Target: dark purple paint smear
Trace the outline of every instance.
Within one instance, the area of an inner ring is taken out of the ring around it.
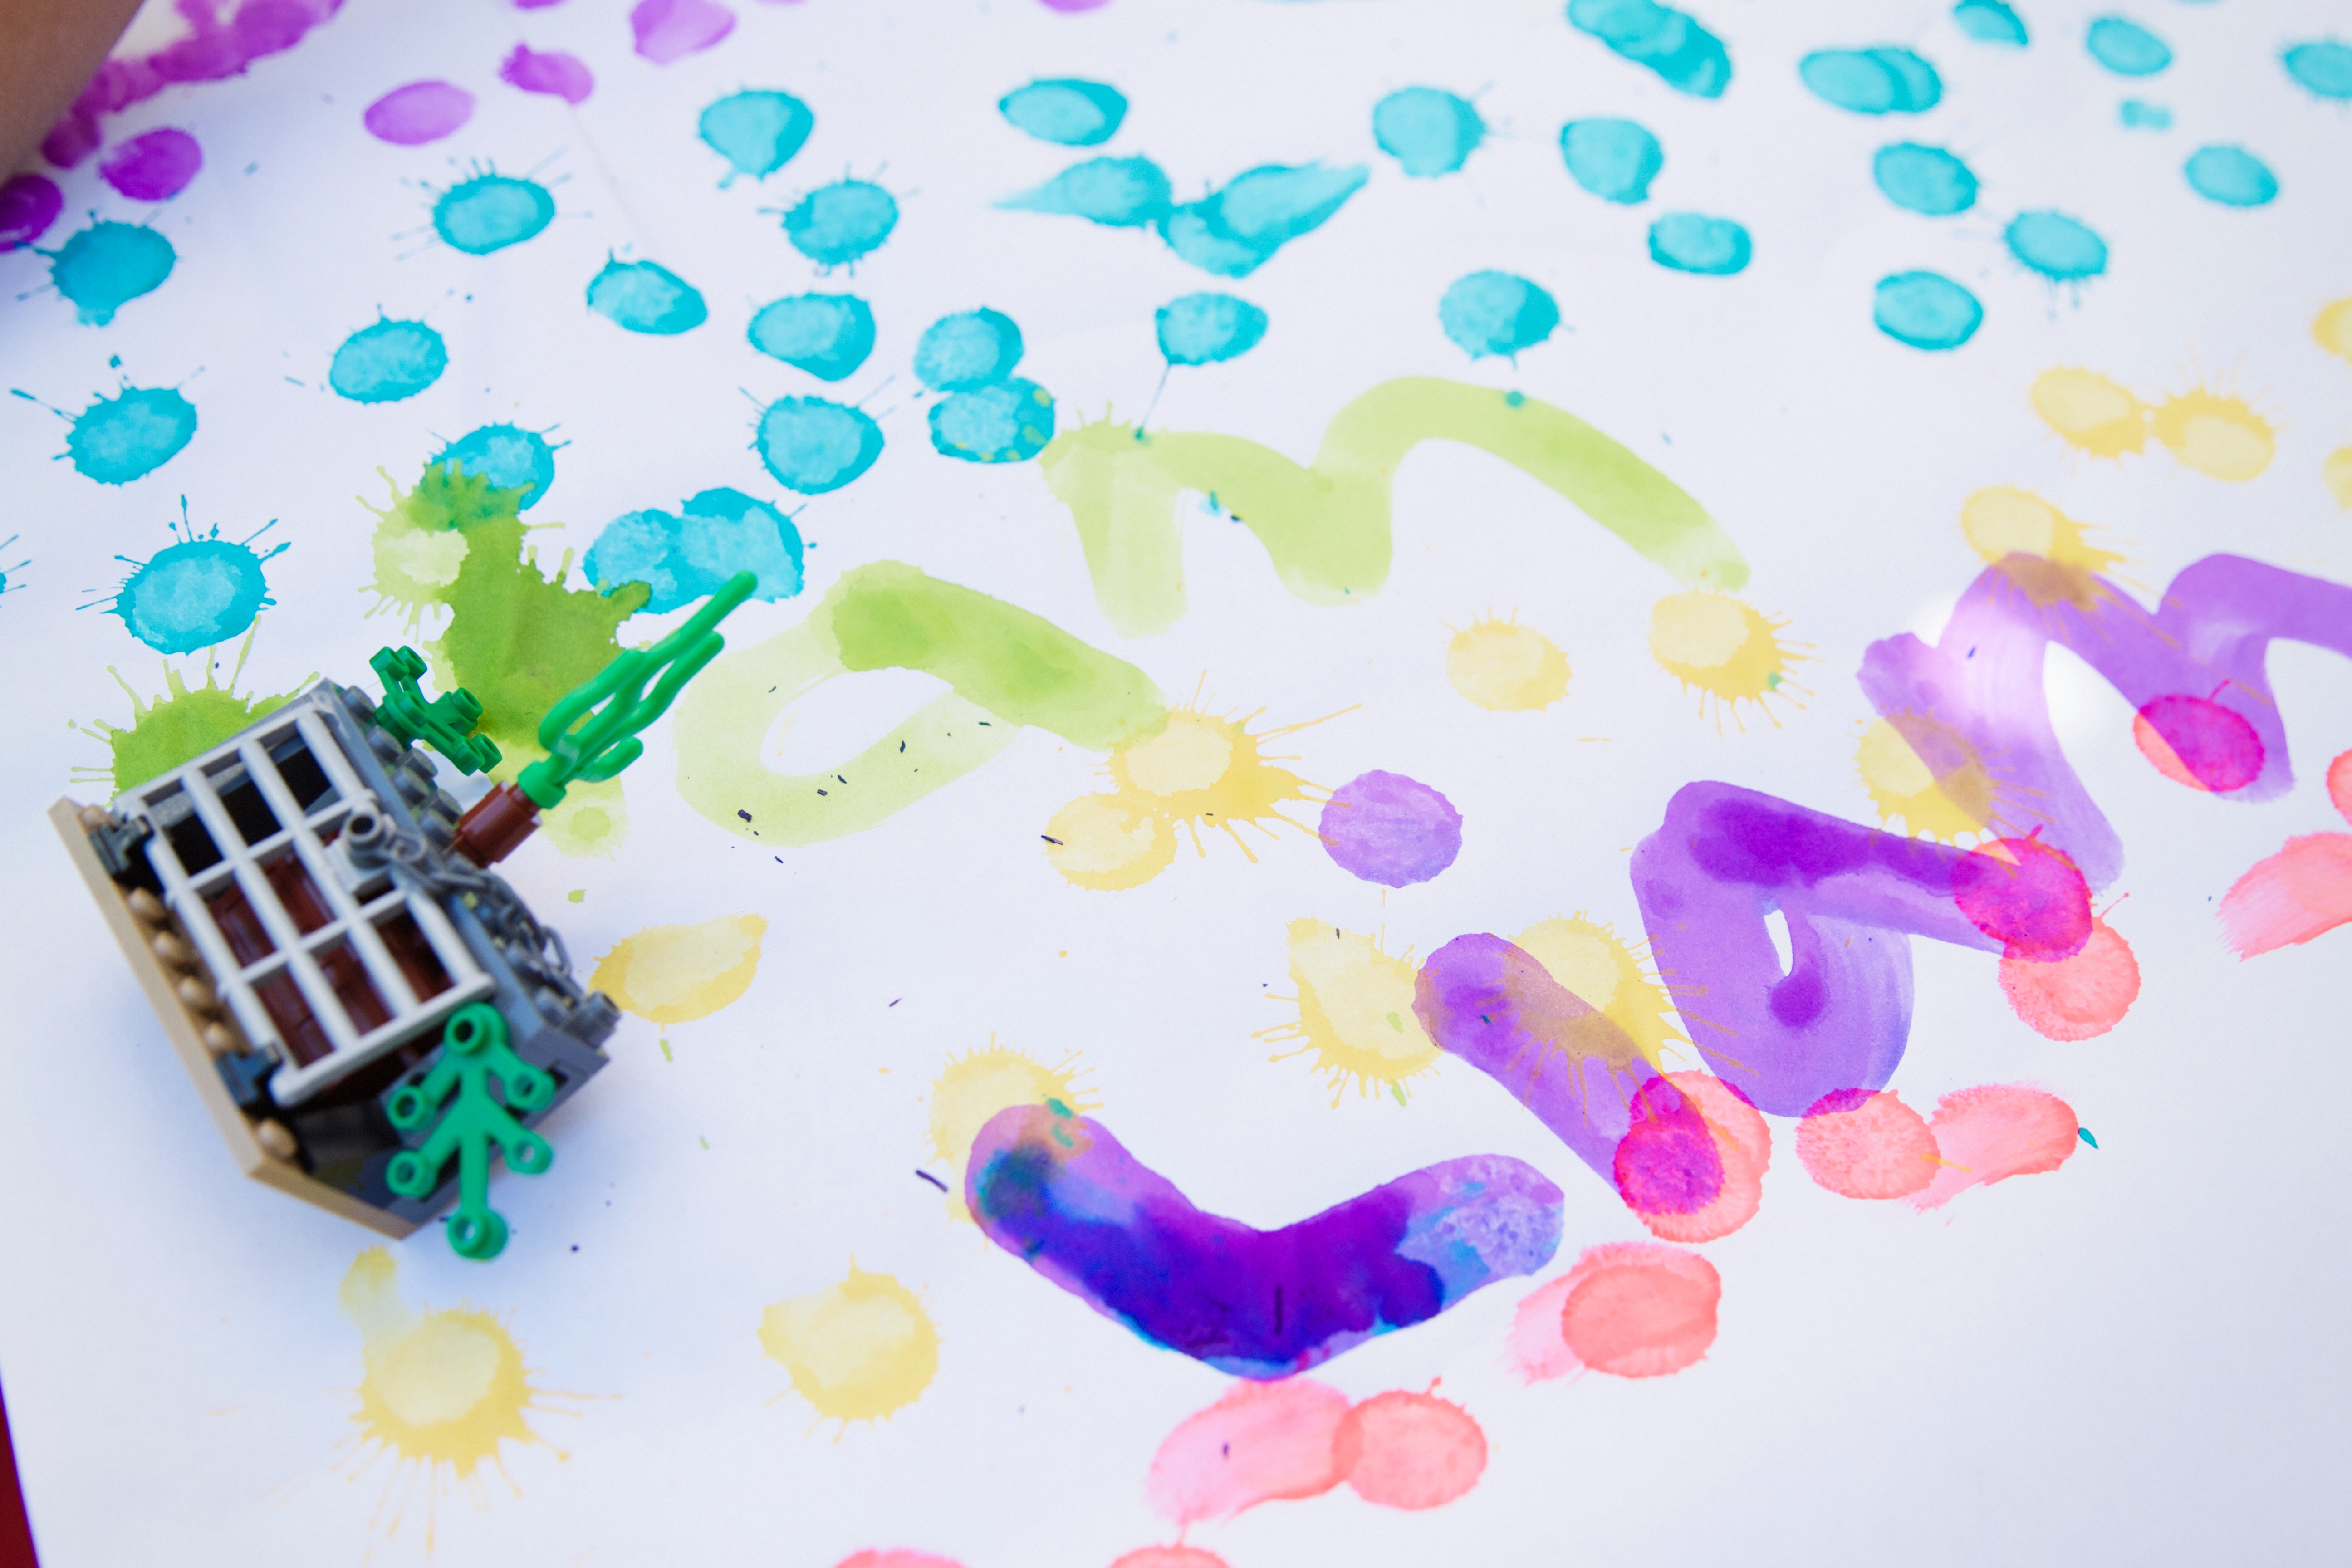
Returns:
[[[308,32],[338,13],[344,0],[243,0],[224,16],[213,0],[179,0],[175,9],[191,24],[191,35],[145,57],[112,58],[104,63],[41,142],[43,155],[59,167],[73,167],[98,149],[102,141],[100,118],[149,99],[173,84],[220,80],[244,74],[255,60],[292,48]]]
[[[384,94],[365,110],[362,121],[370,133],[385,142],[403,146],[423,145],[451,134],[469,121],[476,103],[471,92],[444,80],[430,79],[407,83]]]
[[[203,156],[196,138],[183,130],[167,127],[151,131],[118,145],[100,162],[100,175],[121,195],[136,201],[161,201],[170,199],[184,189],[202,167]]]
[[[19,173],[0,184],[0,253],[34,243],[45,233],[61,211],[62,196],[58,186],[43,175]]]
[[[1429,880],[1451,866],[1460,853],[1462,819],[1446,797],[1433,788],[1404,775],[1372,770],[1336,791],[1320,816],[1319,834],[1332,860],[1359,879],[1397,888]]]
[[[593,90],[593,77],[588,67],[575,56],[561,52],[537,52],[520,43],[501,64],[499,74],[503,81],[522,90],[557,96],[574,105],[585,100]]]
[[[1526,1163],[1495,1154],[1452,1160],[1417,1171],[1282,1229],[1266,1231],[1198,1210],[1171,1183],[1136,1161],[1101,1124],[1051,1105],[1010,1108],[991,1120],[977,1137],[966,1173],[966,1202],[989,1237],[1052,1281],[1147,1340],[1237,1376],[1271,1381],[1307,1370],[1378,1334],[1429,1320],[1495,1279],[1535,1273],[1552,1258],[1560,1239],[1562,1194]]]

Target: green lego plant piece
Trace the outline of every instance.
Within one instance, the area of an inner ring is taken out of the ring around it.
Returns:
[[[458,1157],[459,1199],[446,1228],[452,1249],[465,1258],[486,1260],[500,1253],[509,1236],[506,1222],[487,1203],[492,1147],[501,1151],[509,1168],[525,1174],[542,1174],[552,1163],[552,1146],[517,1120],[510,1110],[537,1110],[551,1102],[556,1087],[550,1074],[523,1061],[510,1049],[507,1023],[495,1007],[478,1001],[456,1010],[445,1029],[442,1056],[421,1083],[398,1088],[386,1098],[385,1110],[395,1129],[412,1131],[442,1114],[422,1149],[397,1153],[388,1163],[386,1178],[393,1192],[411,1198],[425,1198],[437,1187],[451,1154]],[[491,1079],[498,1079],[504,1103],[491,1094]]]
[[[714,627],[758,588],[757,575],[744,571],[730,577],[691,619],[649,648],[625,650],[596,677],[562,698],[541,721],[537,738],[549,755],[521,770],[517,786],[544,811],[561,804],[572,781],[603,782],[613,778],[642,754],[643,743],[635,735],[662,714],[682,688],[725,647]],[[644,687],[659,670],[660,678],[649,694]]]
[[[383,698],[373,714],[376,725],[404,743],[425,742],[448,759],[464,774],[488,771],[500,762],[501,752],[488,737],[472,733],[484,710],[481,702],[461,687],[428,702],[417,683],[427,668],[423,658],[412,648],[386,647],[373,656],[369,663],[383,684]]]

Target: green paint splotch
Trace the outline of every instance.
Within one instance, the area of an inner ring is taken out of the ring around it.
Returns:
[[[1095,752],[1110,750],[1166,722],[1167,701],[1143,671],[1011,605],[887,560],[845,574],[800,625],[761,644],[723,654],[687,688],[673,711],[679,793],[698,814],[740,837],[779,847],[814,844],[866,830],[995,757],[1032,724]],[[820,684],[848,673],[892,668],[923,670],[951,687],[857,756],[824,773],[787,776],[770,770],[759,752],[779,715]]]
[[[1186,609],[1178,500],[1187,491],[1208,494],[1259,537],[1285,588],[1312,604],[1337,605],[1369,599],[1385,584],[1392,552],[1391,486],[1405,454],[1425,440],[1451,440],[1486,450],[1550,488],[1687,586],[1736,590],[1746,583],[1748,569],[1737,546],[1697,501],[1626,447],[1567,411],[1515,393],[1430,378],[1405,378],[1375,385],[1331,419],[1313,465],[1302,468],[1277,452],[1234,436],[1139,431],[1134,426],[1100,421],[1059,435],[1039,458],[1047,483],[1074,515],[1099,605],[1122,636],[1165,631]]]
[[[167,660],[163,666],[167,694],[144,701],[115,668],[108,668],[131,701],[132,721],[127,728],[99,721],[92,726],[76,726],[110,748],[108,767],[77,770],[84,780],[105,780],[111,796],[184,765],[280,707],[316,677],[307,675],[292,690],[274,695],[238,694],[235,688],[254,637],[248,631],[226,688],[217,684],[214,659],[207,653],[205,683],[191,689]]]
[[[384,469],[377,469],[389,489],[389,504],[380,509],[358,498],[379,519],[372,538],[377,609],[396,608],[404,613],[406,627],[414,632],[428,609],[445,606],[469,550],[467,531],[480,524],[516,519],[529,488],[499,489],[485,473],[469,473],[455,460],[430,465],[414,488],[404,491]]]

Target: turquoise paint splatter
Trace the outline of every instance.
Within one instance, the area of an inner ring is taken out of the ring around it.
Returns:
[[[2266,205],[2278,195],[2278,182],[2264,163],[2240,147],[2224,145],[2210,145],[2200,149],[2187,160],[2183,169],[2189,184],[2198,194],[2219,204],[2238,207],[2252,207]]]
[[[1873,173],[1876,184],[1892,202],[1908,210],[1930,216],[1948,216],[1966,211],[1976,203],[1979,181],[1961,159],[1943,149],[1906,142],[1882,147],[1874,157]]]
[[[729,161],[730,167],[719,182],[723,189],[740,174],[761,180],[784,165],[803,147],[814,125],[814,115],[805,103],[787,92],[770,89],[746,89],[716,100],[704,110],[697,121],[699,138]]]
[[[2086,34],[2086,49],[2104,68],[2121,75],[2138,77],[2160,73],[2174,58],[2168,47],[2157,36],[2135,23],[2119,16],[2105,16],[2092,21]]]
[[[1149,158],[1097,157],[1073,166],[1045,184],[999,202],[999,207],[1079,216],[1102,226],[1140,227],[1161,220],[1171,209],[1172,188],[1165,174]]]
[[[2022,47],[2028,44],[2028,32],[2025,24],[2013,9],[2000,0],[1959,0],[1951,12],[1956,23],[1969,37],[1979,42]]]
[[[812,495],[828,492],[848,484],[870,468],[884,447],[884,437],[877,424],[863,411],[823,398],[796,396],[782,398],[762,412],[754,445],[763,463],[781,484],[799,493]]]
[[[969,461],[994,464],[1024,461],[1036,456],[1051,441],[1055,430],[1055,405],[1051,395],[1032,382],[1015,377],[974,390],[957,393],[931,407],[929,418],[932,444],[943,455]]]
[[[1122,122],[1129,106],[1126,97],[1108,84],[1075,79],[1038,79],[1008,94],[999,101],[999,111],[1010,124],[1036,139],[1063,145],[1093,146],[1110,139]]]
[[[826,268],[854,262],[881,246],[895,227],[898,214],[897,202],[886,189],[868,182],[846,179],[814,190],[785,215],[782,223],[789,243],[803,255]]]
[[[12,581],[14,574],[21,572],[29,563],[29,557],[18,562],[0,572],[0,595],[7,592],[20,590],[28,584]],[[5,550],[16,543],[19,536],[12,534],[8,539],[0,542],[0,550]]]
[[[420,321],[383,319],[352,334],[335,352],[330,366],[329,383],[333,391],[350,400],[370,404],[403,400],[432,386],[447,366],[446,348],[440,333]]]
[[[1598,39],[1623,58],[1651,69],[1670,87],[1686,94],[1711,99],[1719,97],[1731,80],[1732,68],[1723,43],[1691,16],[1646,0],[1570,0],[1566,12],[1570,26]]]
[[[516,510],[528,510],[541,500],[554,478],[553,447],[538,433],[501,422],[478,427],[446,447],[426,465],[431,469],[454,462],[466,477],[485,477],[494,489],[522,490]]]
[[[1451,92],[1430,87],[1410,87],[1390,94],[1377,102],[1371,118],[1375,140],[1381,150],[1399,160],[1408,177],[1435,177],[1458,170],[1484,139],[1486,124],[1469,101]]]
[[[2126,129],[2147,129],[2160,131],[2169,129],[2173,116],[2168,109],[2137,100],[2125,100],[2119,107],[2119,121]]]
[[[856,370],[870,353],[875,339],[874,317],[867,302],[855,296],[810,293],[774,300],[755,314],[748,331],[749,341],[759,351],[830,382],[842,380]]]
[[[141,642],[164,654],[187,654],[223,643],[246,631],[260,609],[271,604],[262,565],[289,546],[282,543],[262,555],[249,547],[272,523],[243,542],[221,541],[216,525],[206,537],[189,536],[143,563],[118,556],[135,568],[108,607]]]
[[[1650,184],[1663,168],[1663,149],[1655,137],[1640,124],[1623,119],[1593,119],[1569,122],[1560,134],[1561,153],[1569,173],[1581,188],[1606,200],[1625,205],[1638,204],[1647,198]]]
[[[927,329],[919,341],[913,358],[914,374],[927,386],[942,393],[972,391],[1007,379],[1024,353],[1022,335],[1014,321],[993,309],[984,309],[944,317]]]
[[[1490,355],[1515,358],[1518,353],[1544,342],[1559,324],[1559,313],[1552,295],[1532,281],[1508,273],[1490,270],[1470,274],[1455,281],[1444,292],[1438,314],[1444,334],[1475,359]]]
[[[675,335],[700,325],[708,316],[703,296],[677,275],[650,261],[625,263],[611,259],[588,286],[586,297],[589,309],[630,331],[657,335]]]
[[[1159,225],[1163,238],[1181,258],[1214,275],[1244,277],[1269,259],[1284,245],[1322,226],[1365,182],[1370,172],[1360,164],[1333,169],[1313,164],[1303,166],[1265,165],[1245,172],[1203,199],[1174,209]]]
[[[485,255],[524,241],[541,232],[552,219],[556,209],[552,195],[543,186],[529,179],[486,174],[466,180],[440,196],[433,208],[433,226],[445,242],[468,255]]]
[[[2077,1132],[2080,1139],[2095,1150],[2098,1146],[2096,1140],[2086,1128],[2078,1127]]]
[[[100,221],[72,236],[55,252],[41,252],[51,258],[51,280],[62,297],[75,305],[81,322],[98,327],[109,324],[121,306],[156,289],[168,278],[176,261],[176,252],[165,237],[151,228],[112,221]]]
[[[1933,352],[1957,349],[1971,338],[1982,321],[1982,308],[1974,296],[1961,286],[1934,272],[1914,271],[1883,278],[1874,289],[1873,315],[1880,331],[1909,346]]]
[[[2293,46],[2283,53],[2282,61],[2292,79],[2316,96],[2337,102],[2352,101],[2352,47],[2332,39]]]
[[[1696,214],[1670,214],[1652,224],[1647,239],[1652,260],[1671,269],[1713,276],[1738,274],[1751,258],[1751,241],[1746,229],[1735,221]]]
[[[2020,214],[2004,230],[2004,240],[2012,256],[2027,268],[2054,281],[2074,282],[2100,275],[2105,271],[2108,251],[2101,237],[2077,220],[2053,211],[2037,211]]]
[[[152,472],[186,447],[197,428],[197,414],[193,405],[174,389],[125,387],[114,397],[99,396],[72,424],[68,438],[68,455],[77,471],[99,483],[122,485]]]
[[[1801,79],[1816,96],[1835,106],[1858,113],[1925,112],[1941,100],[1941,82],[1931,63],[1907,48],[1883,47],[1864,49],[1820,51],[1807,56],[1800,62]]]
[[[710,595],[738,571],[751,571],[760,580],[754,597],[768,602],[796,595],[803,589],[803,542],[792,521],[772,505],[727,487],[702,491],[682,504],[681,516],[657,510],[634,511],[614,521],[602,531],[583,559],[583,569],[599,592],[608,595],[627,583],[644,583],[653,591],[644,608],[656,615],[681,608]]]
[[[1255,305],[1227,293],[1202,292],[1184,296],[1159,309],[1155,315],[1156,335],[1161,353],[1170,364],[1197,365],[1231,360],[1247,352],[1261,341],[1268,325],[1267,314]]]

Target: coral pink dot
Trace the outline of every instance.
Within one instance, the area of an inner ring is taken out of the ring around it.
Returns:
[[[1762,1177],[1770,1162],[1771,1136],[1764,1118],[1736,1089],[1708,1072],[1687,1070],[1664,1075],[1666,1080],[1679,1089],[1702,1119],[1715,1148],[1721,1169],[1720,1184],[1713,1200],[1690,1212],[1636,1212],[1651,1233],[1669,1241],[1694,1243],[1717,1239],[1736,1231],[1755,1215],[1760,1205]]]
[[[1358,1494],[1372,1503],[1405,1510],[1424,1510],[1448,1503],[1475,1487],[1486,1464],[1487,1445],[1482,1429],[1463,1407],[1433,1394],[1391,1390],[1357,1405],[1341,1423],[1334,1441],[1334,1459]]]
[[[1229,1568],[1223,1559],[1205,1550],[1183,1546],[1153,1546],[1129,1552],[1117,1559],[1110,1568]]]
[[[2133,722],[2134,740],[2148,761],[2168,778],[2192,788],[2218,793],[2235,791],[2252,782],[2261,773],[2265,751],[2252,724],[2239,713],[2211,700],[2184,693],[2157,697],[2139,710]]]
[[[2104,922],[2095,921],[2091,936],[2078,954],[2047,963],[2005,957],[2000,966],[2000,984],[2017,1016],[2046,1038],[2061,1041],[2079,1041],[2105,1034],[2120,1022],[2139,994],[2141,974],[2129,943]]]
[[[1937,1172],[1938,1144],[1927,1121],[1891,1091],[1872,1092],[1852,1089],[1833,1091],[1811,1106],[1800,1124],[1796,1140],[1798,1156],[1816,1184],[1830,1191],[1855,1199],[1885,1199],[1908,1195],[1928,1186]]]
[[[2076,1151],[2080,1122],[2069,1105],[2045,1091],[2021,1085],[1990,1085],[1955,1091],[1940,1098],[1930,1126],[1939,1148],[1940,1163],[1934,1181],[1909,1199],[1921,1211],[1940,1206],[1970,1186],[1988,1185],[2012,1176],[2053,1172]]]
[[[1977,847],[1961,858],[1953,874],[1953,898],[1964,915],[1979,930],[2003,942],[2006,957],[2052,961],[2072,956],[2083,948],[2094,926],[2087,884],[2068,856],[2034,837],[2005,838]]]
[[[1335,1388],[1304,1377],[1267,1384],[1239,1382],[1213,1405],[1184,1420],[1160,1446],[1147,1477],[1145,1494],[1157,1513],[1181,1525],[1231,1516],[1268,1500],[1312,1497],[1337,1486],[1343,1477],[1332,1458],[1337,1430],[1351,1406],[1347,1396]]]
[[[1703,1358],[1717,1336],[1721,1279],[1711,1264],[1696,1254],[1653,1244],[1620,1242],[1589,1249],[1571,1274],[1583,1274],[1568,1294],[1560,1312],[1560,1334],[1571,1353],[1589,1369],[1624,1377],[1661,1376],[1677,1372]]]
[[[860,1552],[838,1563],[835,1568],[962,1568],[961,1564],[952,1560],[923,1552],[903,1550],[868,1550]]]
[[[2348,820],[2352,822],[2352,751],[2347,751],[2335,758],[2327,772],[2326,784],[2329,796],[2336,810]]]

